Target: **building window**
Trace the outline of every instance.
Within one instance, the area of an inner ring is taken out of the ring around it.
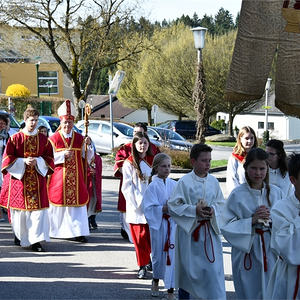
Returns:
[[[56,71],[39,71],[38,74],[39,89],[39,93],[43,95],[50,95],[57,94],[59,93],[58,86],[58,72]]]
[[[268,130],[274,130],[274,122],[268,122]],[[258,122],[258,129],[264,129],[264,122]]]
[[[268,122],[268,130],[274,130],[274,122]]]
[[[258,122],[258,129],[264,129],[264,122]]]

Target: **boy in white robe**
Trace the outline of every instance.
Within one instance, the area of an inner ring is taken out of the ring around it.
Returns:
[[[290,177],[290,179],[295,188],[295,193],[282,200],[277,202],[273,207],[271,211],[271,215],[273,224],[272,231],[271,247],[280,257],[275,264],[267,289],[267,299],[300,299],[300,292],[299,288],[300,282],[300,256],[299,252],[300,240],[300,218],[299,214],[300,210],[300,154],[292,154],[288,164],[288,170]]]
[[[210,166],[212,149],[208,146],[204,144],[195,144],[191,150],[190,156],[193,167],[193,171],[187,174],[180,179],[168,203],[169,211],[177,225],[175,244],[175,287],[179,288],[179,299],[189,299],[190,295],[193,297],[205,299],[226,299],[223,264],[222,245],[220,237],[219,219],[224,200],[219,184],[216,178],[208,174]]]

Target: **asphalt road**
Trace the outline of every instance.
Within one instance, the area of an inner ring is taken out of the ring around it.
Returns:
[[[81,244],[76,242],[64,240],[52,240],[44,245],[47,252],[37,253],[13,245],[13,236],[9,224],[5,222],[0,222],[0,299],[7,299],[139,299],[153,299],[150,294],[151,274],[147,280],[136,280],[137,266],[133,245],[123,239],[120,235],[119,215],[116,209],[118,185],[118,181],[105,179],[103,183],[103,211],[97,215],[97,222],[100,228],[91,233],[88,244]],[[230,299],[234,298],[233,282],[231,276],[230,247],[224,240],[224,263],[227,297]],[[163,297],[163,291],[161,293],[159,299]],[[222,189],[225,184],[221,183]]]

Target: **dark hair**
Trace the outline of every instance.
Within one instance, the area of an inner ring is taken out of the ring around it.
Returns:
[[[249,133],[253,134],[254,138],[254,143],[252,148],[256,148],[258,145],[257,138],[254,130],[249,126],[245,126],[241,128],[238,134],[236,141],[237,141],[235,146],[233,150],[234,154],[242,155],[246,152],[243,146],[242,147],[241,138],[245,133]]]
[[[270,139],[266,145],[267,147],[271,147],[275,149],[277,153],[278,157],[278,166],[280,170],[280,172],[283,178],[284,178],[287,172],[287,158],[286,153],[284,149],[284,145],[282,141],[274,139]]]
[[[147,127],[146,123],[142,122],[138,122],[133,126],[136,127],[140,127],[144,129],[144,132],[147,132]]]
[[[4,116],[6,115],[1,115],[0,113],[0,120],[4,121],[6,124],[7,126],[8,124],[8,117]]]
[[[267,161],[268,155],[263,149],[259,148],[252,148],[248,153],[246,157],[244,165],[243,164],[245,171],[245,176],[248,183],[251,188],[252,186],[252,184],[249,178],[246,170],[250,163],[251,163],[255,160],[265,161],[265,162],[267,166],[267,172],[266,176],[263,181],[265,182],[267,193],[267,200],[270,207],[271,205],[271,203],[269,197],[270,193],[269,176],[269,172],[268,163]]]
[[[205,144],[199,143],[198,144],[194,144],[192,148],[191,147],[190,155],[190,159],[195,159],[196,161],[199,156],[201,152],[212,152],[212,148],[209,146]]]
[[[43,125],[42,125],[38,127],[38,131],[40,134],[41,130],[46,129],[47,135],[48,138],[49,131],[47,127]]]
[[[297,180],[299,175],[300,169],[300,154],[292,153],[288,158],[288,168],[289,176],[294,176]]]
[[[146,155],[152,155],[151,149],[150,146],[150,142],[149,138],[147,134],[141,132],[137,132],[134,136],[132,142],[132,151],[133,165],[137,171],[138,176],[141,180],[145,180],[145,179],[140,167],[140,158],[139,153],[136,149],[135,147],[135,143],[139,140],[143,138],[146,138],[148,142],[149,145]]]

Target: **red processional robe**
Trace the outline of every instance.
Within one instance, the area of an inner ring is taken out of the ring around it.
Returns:
[[[118,201],[118,210],[121,212],[126,212],[126,201],[123,194],[121,190],[122,186],[123,177],[121,172],[119,171],[122,167],[125,160],[131,155],[132,149],[132,143],[127,143],[129,144],[125,144],[120,147],[116,154],[115,160],[114,171],[114,176],[120,178],[119,194]],[[150,144],[150,145],[153,157],[157,154],[160,153],[159,147],[151,143]]]
[[[53,151],[50,143],[46,136],[38,133],[35,135],[28,135],[21,131],[10,137],[7,143],[3,157],[2,166],[2,172],[4,175],[3,183],[0,196],[0,204],[2,207],[20,210],[32,211],[47,208],[49,207],[47,188],[47,176],[43,177],[37,170],[35,166],[25,166],[25,172],[21,180],[18,179],[12,176],[7,170],[18,158],[37,157],[42,157],[45,161],[48,168],[48,175],[52,173],[54,168]]]
[[[54,168],[54,172],[50,178],[48,187],[50,203],[56,206],[60,206],[77,207],[87,205],[89,198],[87,187],[84,180],[84,160],[82,157],[82,150],[84,139],[82,135],[73,131],[72,138],[66,139],[60,131],[58,131],[49,138],[55,152],[70,150],[74,151],[74,156],[70,158],[65,158],[64,163],[56,164]]]

